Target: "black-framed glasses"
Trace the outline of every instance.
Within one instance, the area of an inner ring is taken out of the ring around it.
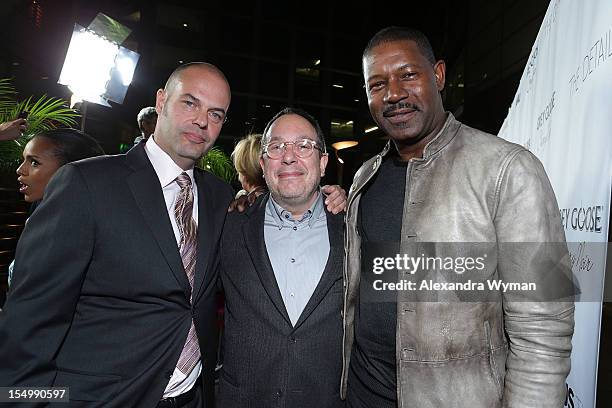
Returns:
[[[302,139],[294,142],[279,142],[273,141],[268,143],[263,146],[263,152],[271,159],[280,159],[285,153],[288,145],[293,145],[293,151],[296,156],[304,159],[310,157],[315,149],[324,152],[322,148],[319,147],[317,142],[309,139]]]

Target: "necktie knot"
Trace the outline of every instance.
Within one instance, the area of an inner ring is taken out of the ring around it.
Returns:
[[[186,188],[190,188],[192,183],[191,179],[187,173],[183,172],[178,176],[175,180],[181,189],[182,191]]]

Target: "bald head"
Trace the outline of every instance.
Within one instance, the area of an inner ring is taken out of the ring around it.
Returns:
[[[164,91],[168,94],[172,94],[177,84],[181,79],[186,70],[201,70],[219,78],[226,83],[229,91],[229,83],[227,79],[221,70],[214,65],[209,63],[203,62],[192,62],[181,65],[175,69],[169,77],[164,87]]]
[[[196,161],[210,149],[218,137],[227,114],[231,98],[229,84],[221,71],[211,64],[199,62],[182,65],[173,72],[167,82],[164,89],[158,89],[156,97],[156,110],[159,114],[153,139],[173,160],[180,167],[185,170],[193,167]]]

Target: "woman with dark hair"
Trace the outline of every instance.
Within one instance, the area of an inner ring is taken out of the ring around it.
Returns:
[[[67,163],[95,156],[104,155],[104,151],[95,139],[79,131],[72,129],[56,129],[48,131],[44,131],[34,136],[26,145],[23,152],[23,161],[17,170],[19,186],[19,190],[24,196],[25,202],[36,203],[42,199],[45,188],[51,178],[60,167]]]
[[[44,191],[51,178],[59,168],[65,164],[90,157],[99,156],[105,154],[102,148],[94,138],[74,129],[54,129],[36,134],[26,145],[23,152],[23,160],[16,172],[19,176],[18,181],[20,185],[19,192],[23,194],[26,202],[32,203],[30,213],[34,210],[39,201],[43,198]],[[10,286],[14,261],[9,267],[8,282]]]

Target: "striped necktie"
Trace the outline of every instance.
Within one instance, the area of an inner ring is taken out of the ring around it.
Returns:
[[[197,226],[192,216],[194,203],[193,196],[192,182],[187,173],[183,172],[175,179],[180,188],[174,210],[175,217],[180,235],[180,242],[179,249],[185,271],[192,289],[191,301],[193,301],[193,287],[195,272],[197,242],[196,238],[197,234]],[[187,339],[178,361],[177,367],[183,374],[188,375],[195,366],[201,355],[193,321],[192,319]]]

